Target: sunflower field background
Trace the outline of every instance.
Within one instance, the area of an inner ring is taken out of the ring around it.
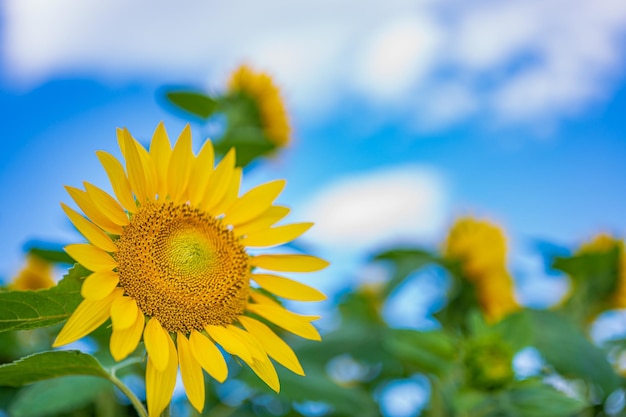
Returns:
[[[192,416],[575,417],[626,416],[626,162],[626,95],[626,7],[618,0],[596,2],[549,0],[421,3],[389,2],[290,5],[278,0],[238,5],[191,3],[184,6],[156,3],[82,5],[72,0],[54,6],[38,0],[7,0],[2,6],[0,101],[6,131],[0,162],[0,188],[6,193],[0,220],[3,230],[0,299],[0,417],[79,416]]]

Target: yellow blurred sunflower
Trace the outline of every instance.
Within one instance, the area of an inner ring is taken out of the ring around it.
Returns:
[[[230,93],[242,94],[253,100],[258,109],[263,132],[266,137],[277,146],[284,146],[289,143],[291,131],[287,112],[281,96],[279,88],[275,85],[272,79],[268,74],[254,71],[247,65],[242,65],[232,73],[230,80],[228,82],[228,89]]]
[[[9,285],[9,288],[13,290],[32,290],[45,289],[55,285],[52,272],[53,267],[51,263],[33,254],[28,254],[26,258],[26,264]]]
[[[111,353],[118,362],[134,351],[143,337],[148,356],[146,370],[146,393],[149,416],[157,417],[170,403],[179,365],[187,397],[195,409],[201,411],[205,405],[203,370],[222,383],[229,371],[218,345],[227,352],[240,358],[269,386],[278,392],[281,387],[271,358],[297,374],[304,375],[301,365],[291,348],[259,317],[305,339],[320,340],[320,335],[311,323],[318,316],[301,316],[289,311],[251,285],[251,279],[261,288],[279,297],[304,301],[319,301],[326,298],[319,291],[288,278],[256,270],[287,272],[313,272],[327,267],[327,261],[305,254],[249,254],[248,248],[276,246],[291,241],[311,227],[311,222],[273,226],[288,214],[288,208],[272,204],[286,184],[282,179],[255,187],[239,197],[241,169],[235,167],[234,148],[214,167],[213,144],[207,140],[197,156],[193,155],[190,128],[186,126],[172,148],[163,123],[156,128],[148,151],[125,130],[118,130],[118,140],[126,168],[109,153],[98,151],[97,155],[109,178],[116,198],[90,183],[84,183],[85,189],[65,187],[86,218],[63,203],[63,210],[89,243],[67,245],[66,252],[93,273],[84,280],[81,291],[84,299],[69,319],[54,342],[55,347],[73,342],[92,332],[110,317],[112,322]]]
[[[514,295],[514,282],[507,270],[506,262],[506,239],[502,230],[497,226],[487,221],[475,219],[470,217],[464,217],[458,219],[451,228],[444,244],[443,252],[445,257],[460,261],[464,276],[474,284],[478,301],[484,314],[489,321],[495,322],[519,308]]]

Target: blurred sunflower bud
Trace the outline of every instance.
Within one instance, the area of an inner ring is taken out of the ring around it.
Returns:
[[[478,281],[489,275],[495,270],[506,269],[506,239],[501,229],[495,225],[486,221],[478,220],[468,217],[457,219],[450,230],[444,245],[444,257],[461,261],[463,271],[469,279]]]
[[[444,257],[451,261],[460,263],[462,277],[468,281],[471,285],[461,287],[461,291],[473,289],[475,293],[473,297],[468,297],[462,294],[458,297],[465,299],[476,299],[488,322],[495,322],[512,312],[518,310],[519,306],[514,295],[514,283],[506,267],[506,239],[504,233],[498,226],[486,221],[465,217],[457,220],[450,230],[443,248]]]
[[[277,146],[285,146],[289,143],[291,130],[289,124],[288,115],[281,97],[280,91],[268,74],[261,72],[256,72],[246,65],[242,65],[236,70],[232,74],[228,84],[228,92],[232,95],[239,95],[243,96],[252,102],[256,109],[259,124],[263,133],[267,139]]]
[[[290,141],[291,130],[288,115],[279,89],[268,74],[255,71],[246,65],[242,65],[231,74],[224,97],[219,100],[221,110],[225,113],[227,121],[227,128],[223,137],[215,144],[217,153],[223,153],[232,147],[237,148],[237,166],[245,166],[257,157],[270,154],[277,149],[287,146]]]
[[[581,254],[601,253],[606,254],[616,250],[617,252],[617,265],[613,276],[614,280],[614,291],[611,297],[610,303],[613,308],[626,308],[626,253],[623,240],[617,239],[605,233],[601,233],[590,241],[582,244],[578,252]]]
[[[571,288],[562,306],[587,324],[593,321],[597,315],[606,310],[617,308],[626,308],[626,254],[623,241],[605,233],[600,233],[588,241],[582,244],[571,258],[560,258],[555,260],[554,267],[568,274],[571,280]]]
[[[52,272],[53,264],[45,260],[36,255],[29,253],[26,257],[26,264],[9,285],[9,288],[13,290],[32,290],[45,289],[55,285]]]
[[[476,339],[472,339],[467,342],[464,359],[466,383],[469,386],[480,389],[493,390],[499,389],[504,387],[514,379],[513,362],[514,352],[510,345],[495,336],[487,336]]]
[[[220,88],[223,92],[218,94],[194,89],[179,89],[167,91],[164,98],[168,108],[180,112],[186,118],[205,123],[213,140],[214,150],[217,155],[224,156],[232,148],[236,148],[236,165],[243,168],[259,157],[271,155],[278,149],[286,147],[291,142],[291,130],[288,113],[279,88],[269,74],[262,72],[258,72],[246,65],[241,65],[231,73],[224,89]]]

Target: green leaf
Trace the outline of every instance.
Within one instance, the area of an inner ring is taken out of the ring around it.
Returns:
[[[358,387],[347,387],[338,385],[329,378],[319,366],[319,364],[307,366],[307,364],[303,364],[307,376],[300,376],[284,370],[284,368],[277,367],[281,384],[281,390],[278,398],[297,402],[312,401],[325,403],[330,405],[338,415],[354,415],[366,417],[373,416],[378,416],[378,408],[369,394],[364,390]],[[256,387],[262,392],[275,395],[260,379],[246,371],[246,381],[251,385]]]
[[[588,405],[582,400],[569,397],[553,388],[535,381],[528,381],[522,383],[506,392],[508,407],[513,413],[511,414],[523,417],[569,417],[585,409]]]
[[[577,254],[571,257],[558,257],[554,259],[553,267],[567,274],[572,279],[572,290],[568,298],[559,308],[568,315],[572,316],[583,325],[587,325],[589,321],[601,312],[615,307],[614,298],[618,284],[620,273],[620,262],[622,250],[616,243],[613,248],[603,251]]]
[[[379,254],[374,257],[373,261],[391,261],[395,267],[395,272],[392,278],[388,283],[385,290],[385,294],[388,295],[408,277],[410,273],[422,268],[429,263],[439,262],[439,259],[431,253],[425,250],[409,248],[396,248],[398,249],[389,250]]]
[[[171,91],[166,93],[166,98],[177,107],[203,119],[207,119],[212,114],[213,114],[217,107],[217,102],[212,98],[202,93],[190,91]]]
[[[477,411],[484,407],[489,401],[489,395],[483,391],[465,389],[455,392],[452,401],[452,406],[459,416],[468,416],[483,415]]]
[[[215,150],[217,154],[225,155],[231,148],[236,148],[236,165],[240,167],[244,167],[250,164],[253,160],[266,155],[276,149],[277,146],[267,139],[263,134],[262,130],[256,127],[244,126],[238,127],[230,127],[220,141],[214,143]]]
[[[38,247],[33,247],[28,250],[29,253],[35,255],[44,260],[54,263],[59,263],[74,264],[75,262],[65,251],[61,250],[50,249],[46,249]]]
[[[585,401],[569,397],[550,386],[535,380],[525,380],[517,383],[506,390],[491,392],[471,390],[462,390],[456,393],[452,400],[455,411],[454,415],[461,417],[468,417],[487,416],[491,417],[502,416],[529,417],[572,417],[589,406]]]
[[[455,346],[449,336],[442,332],[438,331],[423,332],[403,329],[389,329],[384,339],[384,345],[391,355],[401,360],[406,364],[415,367],[417,371],[421,372],[432,373],[441,376],[445,375],[450,369],[456,354]]]
[[[376,363],[388,359],[392,359],[382,345],[383,336],[379,327],[375,326],[365,326],[358,323],[351,322],[346,325],[342,325],[339,329],[325,335],[320,343],[311,343],[310,341],[290,340],[290,343],[303,363],[308,362],[316,364],[323,364],[337,356],[343,355],[349,353],[357,360],[369,363]]]
[[[532,321],[529,317],[529,313],[525,310],[521,310],[521,311],[510,314],[492,326],[491,329],[495,334],[499,335],[511,346],[514,351],[518,351],[529,346],[534,344],[535,333],[532,325]]]
[[[90,376],[72,376],[42,381],[21,390],[9,408],[10,415],[16,417],[46,417],[78,409],[87,406],[106,390],[112,390],[110,383],[101,379]]]
[[[503,332],[503,337],[516,343],[521,341],[515,333],[530,335],[529,344],[535,347],[556,371],[566,377],[575,377],[582,378],[594,384],[601,389],[600,396],[605,397],[620,386],[620,379],[608,361],[604,352],[588,340],[579,328],[566,318],[558,313],[549,311],[526,310],[515,314],[519,317],[512,318],[518,327],[509,326],[510,333]]]
[[[0,416],[5,416],[1,413],[8,409],[11,403],[20,389],[13,387],[4,387],[0,386]]]
[[[56,286],[44,290],[30,291],[12,291],[0,292],[0,332],[16,330],[25,330],[54,325],[67,319],[82,300],[80,289],[83,278],[91,273],[81,266],[75,265],[68,273]]]
[[[62,376],[77,375],[86,375],[99,377],[109,379],[109,374],[93,356],[77,351],[49,351],[31,355],[8,364],[0,365],[0,386],[9,386],[16,387],[39,381]]]

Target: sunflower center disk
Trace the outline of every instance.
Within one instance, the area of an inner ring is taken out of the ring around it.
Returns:
[[[246,309],[249,287],[249,273],[248,256],[231,231],[221,225],[219,221],[210,216],[187,205],[175,205],[171,203],[151,203],[141,207],[117,242],[118,247],[117,260],[121,286],[132,296],[145,314],[157,318],[164,328],[171,332],[181,331],[187,333],[194,329],[199,330],[208,324],[219,325],[229,324]]]

